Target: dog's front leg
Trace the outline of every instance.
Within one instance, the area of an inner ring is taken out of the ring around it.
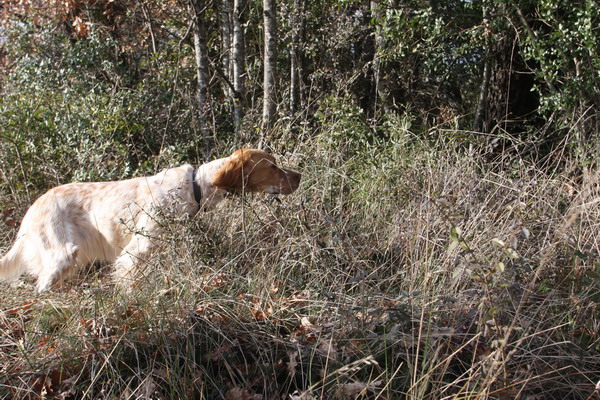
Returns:
[[[147,261],[155,246],[150,238],[141,234],[134,234],[130,242],[125,246],[120,254],[115,261],[113,277],[116,283],[121,286],[129,289],[134,283],[138,276],[139,271],[137,270],[139,265]]]

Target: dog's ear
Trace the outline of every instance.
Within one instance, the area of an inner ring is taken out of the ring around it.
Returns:
[[[215,175],[212,182],[212,185],[218,188],[230,191],[241,191],[245,184],[247,176],[250,171],[250,167],[247,165],[251,159],[252,154],[249,149],[240,149],[235,152],[232,155]]]

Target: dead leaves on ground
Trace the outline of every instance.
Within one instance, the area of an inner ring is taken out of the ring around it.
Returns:
[[[77,394],[73,387],[75,381],[71,375],[65,370],[60,370],[54,369],[49,372],[31,380],[33,381],[29,386],[29,395],[26,397],[31,400],[44,399],[49,398],[47,397],[64,399],[71,398]]]
[[[147,312],[138,304],[132,302],[108,315],[85,318],[74,315],[73,306],[57,305],[55,301],[42,298],[35,299],[0,309],[0,378],[0,388],[11,391],[15,398],[39,399],[46,398],[77,398],[77,394],[82,394],[75,389],[76,380],[85,372],[87,360],[94,359],[99,352],[108,353],[130,329],[137,330],[130,336],[143,341],[148,338],[147,332],[139,328],[147,327]],[[58,367],[46,369],[48,365]]]
[[[314,295],[307,291],[293,291],[276,282],[271,288],[260,293],[242,293],[224,300],[220,292],[213,300],[208,296],[195,305],[182,303],[178,311],[170,315],[169,319],[175,329],[171,331],[165,330],[165,325],[153,330],[156,325],[150,305],[131,302],[118,306],[109,312],[90,312],[84,307],[74,311],[65,306],[59,307],[42,298],[8,307],[0,313],[0,326],[4,342],[9,341],[12,346],[2,347],[0,374],[9,374],[8,383],[21,393],[28,392],[31,399],[52,398],[76,398],[82,394],[82,388],[89,384],[90,366],[111,357],[112,351],[125,343],[137,353],[146,349],[155,356],[161,354],[160,346],[166,341],[174,345],[186,335],[198,335],[197,344],[207,341],[205,334],[216,334],[229,339],[210,342],[196,370],[194,384],[203,387],[206,377],[205,368],[228,371],[227,375],[218,379],[223,385],[221,393],[224,399],[261,400],[280,399],[282,387],[295,389],[305,381],[308,369],[316,379],[326,378],[329,370],[344,367],[355,357],[360,357],[362,343],[353,344],[351,338],[344,338],[346,322],[336,313],[327,310],[333,306],[314,301]],[[332,399],[344,399],[353,394],[375,390],[375,385],[360,382],[356,371],[347,371],[332,380],[324,379],[319,390],[326,390]],[[225,287],[230,283],[231,277],[219,273],[202,282],[204,291],[209,292]],[[158,375],[142,387],[152,398],[162,391],[165,379]],[[380,313],[361,314],[360,310],[349,311],[348,317],[374,323]],[[282,382],[272,387],[263,387],[267,375]],[[34,354],[34,364],[24,363],[23,352]],[[42,329],[38,326],[41,315],[45,315],[47,326]],[[271,359],[265,356],[264,351],[271,352],[278,358]],[[364,368],[380,368],[373,364]],[[238,330],[242,324],[247,331]]]

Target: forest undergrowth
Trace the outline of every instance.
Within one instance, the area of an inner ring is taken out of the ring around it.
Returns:
[[[568,139],[539,161],[508,151],[495,158],[477,151],[458,139],[472,133],[433,131],[441,139],[425,141],[400,122],[388,130],[386,140],[370,142],[339,134],[341,126],[324,126],[308,140],[287,141],[285,146],[272,145],[282,164],[303,171],[303,182],[295,194],[278,198],[261,195],[232,198],[212,212],[166,222],[162,248],[144,268],[144,275],[129,295],[116,290],[110,279],[110,266],[94,266],[59,291],[37,295],[26,278],[16,286],[0,286],[0,398],[121,399],[418,399],[593,399],[599,397],[600,349],[598,306],[600,299],[600,178],[593,164],[583,162],[585,155],[563,157],[561,152]],[[0,192],[2,208],[0,247],[8,250],[28,203],[8,190]],[[32,199],[45,188],[29,186]],[[233,145],[222,144],[224,155]]]

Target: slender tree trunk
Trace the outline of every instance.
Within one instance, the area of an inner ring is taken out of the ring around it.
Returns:
[[[478,102],[473,123],[473,130],[481,132],[488,129],[487,125],[488,125],[486,116],[488,103],[489,91],[491,76],[491,56],[490,52],[491,48],[490,34],[489,29],[491,29],[488,13],[489,12],[487,3],[484,1],[482,5],[483,9],[483,17],[484,33],[485,37],[484,42],[486,47],[482,80]]]
[[[232,23],[232,0],[221,0],[219,16],[220,16],[221,33],[222,59],[222,68],[225,78],[230,81],[232,80]],[[233,94],[230,86],[226,83],[223,84],[223,91],[228,97],[233,98]]]
[[[209,139],[210,135],[209,125],[210,105],[208,95],[208,54],[206,44],[206,36],[204,30],[204,14],[206,7],[204,0],[191,0],[193,16],[193,32],[197,79],[197,90],[198,120],[203,141],[205,155],[208,154],[210,147]]]
[[[263,0],[264,38],[264,74],[263,83],[264,87],[263,100],[263,119],[262,123],[263,131],[263,135],[272,128],[275,119],[276,111],[276,89],[275,85],[277,49],[276,0]]]
[[[396,9],[398,6],[398,0],[371,0],[370,4],[371,10],[371,15],[374,22],[374,51],[372,67],[373,75],[375,97],[374,104],[374,115],[378,115],[379,107],[383,107],[385,113],[390,115],[392,107],[389,99],[393,84],[389,79],[390,68],[385,65],[382,61],[382,56],[386,51],[386,41],[382,31],[382,22],[386,17],[386,13],[388,9]]]
[[[491,63],[490,56],[486,54],[486,59],[484,62],[484,66],[482,80],[479,97],[475,114],[475,118],[473,124],[473,130],[478,132],[482,132],[485,130],[487,130],[486,115],[489,93],[490,80],[491,76]]]
[[[243,100],[245,97],[245,43],[243,26],[245,19],[246,0],[234,0],[233,27],[233,39],[232,58],[233,64],[234,108],[234,120],[236,132],[239,133],[243,118]]]
[[[384,87],[384,83],[382,78],[381,55],[383,48],[383,38],[381,34],[381,11],[379,1],[375,0],[371,0],[370,4],[372,19],[376,22],[374,23],[375,29],[374,33],[375,43],[375,49],[372,66],[375,89],[374,114],[377,115],[379,101],[385,105],[386,99]]]
[[[299,56],[298,49],[299,35],[301,28],[302,12],[300,4],[300,0],[294,0],[293,13],[293,19],[291,31],[290,62],[290,115],[293,119],[298,108],[299,98],[299,85],[300,81],[299,74]]]

